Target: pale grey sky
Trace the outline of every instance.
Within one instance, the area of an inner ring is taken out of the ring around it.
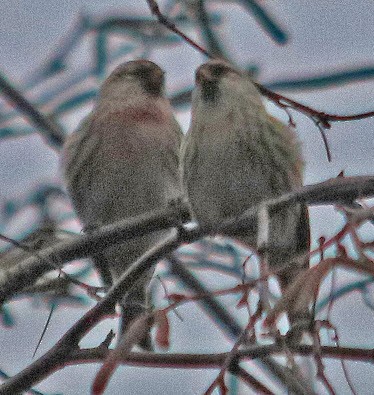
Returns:
[[[290,33],[291,39],[287,46],[277,46],[262,31],[252,17],[236,6],[227,11],[226,6],[215,6],[216,11],[223,11],[226,22],[220,33],[230,54],[241,64],[257,64],[260,68],[259,81],[270,82],[289,77],[299,77],[370,64],[374,68],[373,50],[374,36],[374,2],[370,0],[320,1],[288,0],[263,2]],[[59,1],[55,0],[1,0],[0,5],[1,24],[0,29],[0,70],[17,83],[43,62],[77,19],[80,11],[92,14],[123,12],[149,14],[144,1],[138,1],[136,7],[132,1],[76,0]],[[373,174],[374,119],[335,124],[327,133],[333,156],[333,162],[328,164],[319,132],[311,121],[294,112],[299,136],[302,141],[306,164],[305,183],[312,183],[334,177],[343,169],[347,175]],[[0,141],[0,170],[1,198],[19,197],[28,189],[43,181],[58,179],[58,156],[48,148],[38,135],[15,140]],[[110,384],[107,394],[201,394],[215,377],[216,371],[161,371],[123,367],[118,370]],[[30,308],[30,300],[13,304],[17,322],[17,330],[2,330],[0,334],[0,367],[12,375],[31,362],[31,356],[49,311]],[[285,92],[290,96],[317,109],[338,114],[348,114],[374,110],[374,84],[373,80],[364,82],[308,92]],[[190,306],[180,309],[185,321],[181,323],[173,317],[173,350],[188,351],[227,349],[229,344],[211,322],[200,315],[197,308]],[[374,317],[354,295],[338,303],[334,317],[341,326],[342,341],[374,348],[371,336]],[[202,56],[184,44],[156,51],[152,57],[167,71],[169,92],[193,84],[194,70],[203,60]],[[38,386],[42,391],[67,395],[86,394],[97,366],[69,367],[55,374]],[[45,352],[84,311],[77,309],[61,308],[55,315],[39,352]],[[332,235],[336,228],[331,225],[341,217],[329,208],[312,208],[313,237]],[[374,382],[372,366],[350,362],[353,381],[360,395],[371,395]],[[339,394],[349,394],[338,363],[330,364],[328,373]],[[186,130],[189,120],[189,111],[185,110],[177,115]],[[69,120],[69,130],[78,123],[81,114]],[[273,109],[281,119],[287,119],[282,111]],[[79,68],[79,54],[76,50],[74,56]],[[24,336],[31,324],[35,330]]]

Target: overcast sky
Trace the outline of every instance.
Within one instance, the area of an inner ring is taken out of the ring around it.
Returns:
[[[271,41],[251,16],[238,7],[216,6],[211,8],[222,12],[226,20],[219,33],[232,57],[241,65],[254,64],[259,66],[259,82],[272,82],[293,77],[302,77],[362,66],[374,66],[374,2],[370,0],[347,0],[340,2],[333,0],[310,1],[306,0],[288,0],[263,2],[287,30],[291,38],[288,45],[280,46]],[[1,22],[0,27],[0,71],[21,87],[30,72],[38,67],[58,45],[59,41],[73,25],[81,11],[94,15],[128,12],[133,15],[150,15],[144,2],[116,1],[94,0],[89,1],[67,0],[63,1],[49,0],[1,0],[0,5]],[[295,113],[299,138],[302,142],[306,165],[305,184],[318,182],[337,175],[343,169],[346,175],[373,174],[374,119],[335,124],[327,134],[334,160],[328,164],[321,138],[317,129],[309,119]],[[42,139],[36,136],[0,142],[0,199],[18,197],[40,182],[58,180],[58,155],[47,147]],[[121,368],[111,383],[108,394],[117,394],[120,388],[125,388],[128,394],[198,394],[208,387],[217,372],[211,371],[172,371],[161,376],[160,371]],[[32,310],[28,301],[16,305],[17,329],[25,332],[32,322],[40,328],[29,336],[24,336],[18,331],[2,330],[0,334],[0,368],[13,374],[30,362],[32,352],[48,314],[47,310]],[[374,79],[367,81],[328,89],[284,93],[317,109],[337,114],[348,114],[370,111],[374,108]],[[227,349],[228,343],[210,321],[197,314],[198,308],[190,307],[180,310],[185,322],[173,319],[173,351],[209,351]],[[205,59],[184,44],[156,51],[152,56],[167,72],[168,93],[193,84],[194,70]],[[373,317],[353,295],[338,304],[335,317],[342,326],[341,335],[342,341],[374,348],[373,342],[367,341],[372,337]],[[37,387],[49,393],[59,392],[65,395],[86,394],[96,367],[82,366],[78,368],[69,367],[49,378]],[[58,311],[55,315],[40,351],[45,352],[83,312],[79,310],[66,308]],[[314,237],[331,235],[337,228],[331,224],[342,219],[329,208],[315,208],[311,210]],[[352,379],[359,393],[370,395],[374,384],[373,370],[370,365],[360,364],[358,369],[352,368]],[[337,363],[328,371],[341,393],[349,393]],[[177,114],[185,131],[188,126],[189,114],[188,109]],[[87,61],[77,51],[72,55],[77,69]],[[68,118],[67,125],[70,132],[79,121],[83,114]],[[270,109],[282,119],[288,119],[284,113],[270,105]],[[35,314],[40,315],[40,320],[35,324]],[[201,333],[199,338],[191,333]]]

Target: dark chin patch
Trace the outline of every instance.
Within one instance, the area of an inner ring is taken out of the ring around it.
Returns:
[[[162,71],[158,70],[153,67],[145,66],[137,68],[132,74],[139,80],[141,85],[145,92],[151,95],[159,96],[162,94],[164,79]]]
[[[205,102],[214,102],[218,99],[220,94],[217,81],[204,81],[201,83],[201,87],[202,97]]]
[[[156,96],[160,96],[162,92],[162,82],[158,81],[153,78],[144,78],[140,80],[142,87],[146,93]]]

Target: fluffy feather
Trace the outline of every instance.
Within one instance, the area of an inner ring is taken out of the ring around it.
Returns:
[[[181,161],[180,168],[183,186],[197,221],[202,225],[214,228],[219,226],[223,219],[239,215],[252,206],[298,188],[302,185],[302,174],[303,162],[299,143],[295,133],[266,112],[260,94],[254,84],[250,79],[223,62],[214,60],[200,66],[196,73],[196,85],[193,95],[191,124],[181,149]],[[295,257],[309,249],[309,224],[307,208],[303,205],[298,204],[272,215],[270,223],[270,236],[268,260],[270,268],[278,268],[289,263]],[[279,275],[281,286],[283,290],[289,285],[302,268],[308,267],[308,260],[296,262]],[[240,239],[252,246],[256,246],[256,229],[249,229]]]
[[[125,63],[117,67],[105,81],[100,90],[97,104],[94,109],[81,123],[77,130],[68,138],[63,150],[63,166],[67,188],[77,214],[84,226],[88,230],[148,211],[166,206],[170,200],[179,196],[178,153],[182,135],[180,128],[173,116],[170,104],[164,95],[164,72],[155,64],[144,59]],[[133,262],[163,236],[164,232],[159,232],[131,240],[123,244],[109,248],[93,258],[104,282],[109,285],[119,277],[128,267]],[[124,332],[132,320],[147,308],[147,304],[145,288],[148,284],[153,271],[136,283],[123,302],[124,310],[122,329]],[[142,341],[143,348],[150,348],[149,338]]]

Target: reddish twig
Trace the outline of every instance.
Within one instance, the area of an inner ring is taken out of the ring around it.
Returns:
[[[168,292],[167,288],[162,279],[159,275],[156,275],[156,277],[160,283],[162,287],[166,298],[171,305],[172,302],[169,292]],[[178,318],[179,320],[183,322],[183,319],[176,309],[176,308],[172,310]]]
[[[44,261],[47,265],[51,265],[54,269],[58,271],[60,278],[60,275],[71,283],[78,286],[86,291],[88,295],[96,300],[101,299],[97,295],[97,293],[102,291],[105,289],[102,287],[98,287],[89,285],[78,280],[74,278],[70,275],[63,271],[59,265],[50,260],[46,260],[38,253],[38,249],[30,246],[26,244],[6,236],[0,233],[0,239],[1,239],[26,252],[33,255],[39,259],[43,262]],[[63,263],[61,261],[61,266]]]
[[[314,358],[316,362],[317,370],[317,378],[319,378],[331,395],[336,395],[335,391],[326,376],[324,372],[325,368],[322,360],[321,345],[319,334],[320,325],[322,325],[322,321],[318,321],[315,326],[315,330],[313,334],[313,345],[315,350],[314,354]]]
[[[250,307],[248,299],[249,297],[249,293],[252,288],[253,287],[249,287],[244,290],[242,296],[237,304],[237,308],[247,307],[246,308],[248,313],[248,317],[250,317]],[[246,275],[245,270],[246,272],[246,266],[253,254],[250,254],[244,261],[242,265],[243,272],[242,275],[242,284],[240,285],[246,285],[245,281]]]
[[[350,115],[339,115],[331,114],[316,110],[308,106],[304,105],[289,98],[278,93],[272,91],[260,84],[256,84],[257,87],[263,95],[264,95],[279,106],[283,108],[292,108],[310,117],[315,121],[320,122],[321,126],[326,129],[332,128],[330,122],[341,122],[358,120],[368,118],[374,116],[374,111]]]
[[[331,128],[331,122],[339,122],[359,120],[374,116],[374,111],[350,115],[339,115],[331,114],[320,111],[314,109],[273,91],[258,83],[255,84],[261,93],[277,105],[286,110],[290,108],[294,109],[304,114],[313,120],[313,121],[320,130],[325,146],[327,152],[328,160],[331,161],[331,155],[324,130]],[[204,48],[182,32],[161,13],[156,0],[147,0],[147,2],[151,11],[157,18],[161,24],[178,35],[191,46],[206,56],[211,59],[216,58]],[[287,112],[290,122],[293,123],[289,113]]]
[[[154,0],[146,0],[153,15],[155,15],[160,23],[170,30],[177,34],[178,35],[185,41],[190,45],[205,55],[210,58],[212,58],[212,57],[204,48],[199,45],[193,40],[191,39],[177,28],[174,24],[169,21],[167,17],[166,17],[162,14],[156,1]]]
[[[251,388],[255,390],[257,394],[266,395],[273,395],[275,394],[271,391],[260,382],[254,377],[251,375],[244,369],[238,364],[235,365],[235,366],[229,369],[230,373],[231,373],[238,377],[242,382],[246,384]]]
[[[342,359],[340,359],[341,364],[343,372],[344,375],[348,385],[353,395],[358,395],[349,376],[349,374],[345,361]],[[337,330],[333,325],[332,328],[334,330],[335,334],[334,339],[337,346],[338,347],[340,348],[340,341],[339,336]]]
[[[219,385],[221,389],[224,382],[224,376],[225,372],[229,369],[230,365],[235,361],[239,348],[242,344],[246,342],[248,335],[248,333],[254,329],[254,325],[261,316],[262,312],[262,308],[258,308],[254,315],[250,319],[247,325],[235,343],[231,350],[228,354],[221,367],[219,374],[203,395],[211,395],[215,388]]]

